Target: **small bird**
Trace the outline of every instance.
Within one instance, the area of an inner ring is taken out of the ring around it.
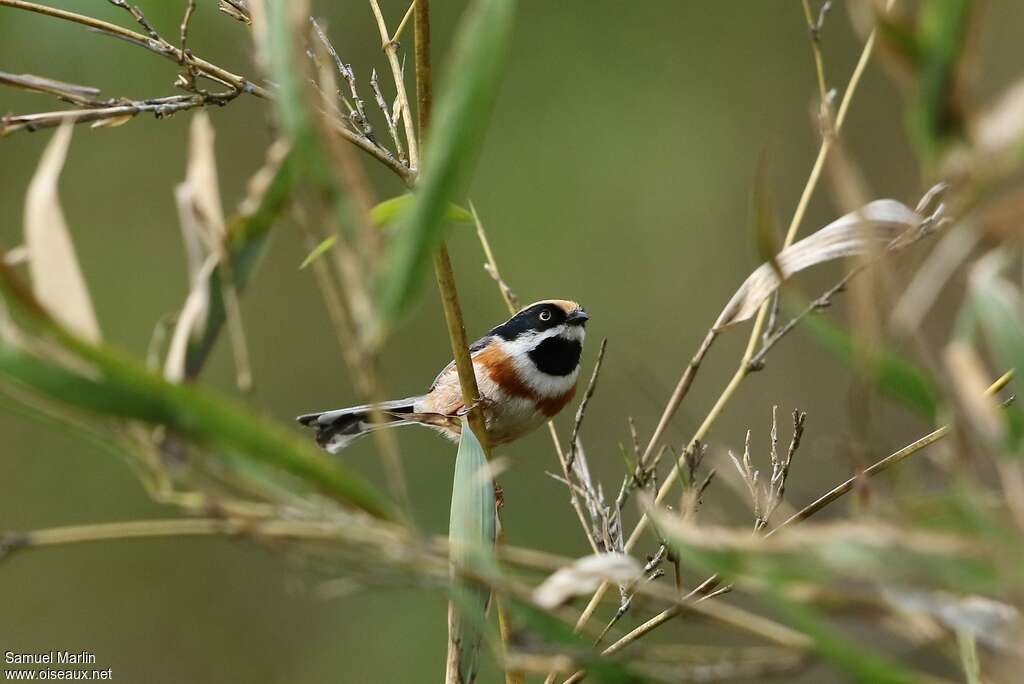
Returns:
[[[552,299],[537,302],[524,308],[469,347],[480,395],[487,433],[492,445],[506,444],[532,431],[562,410],[575,395],[588,314],[576,302]],[[302,415],[296,420],[303,425],[315,428],[317,443],[331,453],[337,453],[359,437],[381,428],[413,424],[427,425],[455,441],[461,434],[461,416],[466,413],[456,368],[452,361],[436,377],[426,394],[398,400]]]

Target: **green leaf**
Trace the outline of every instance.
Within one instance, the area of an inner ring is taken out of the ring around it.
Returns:
[[[370,217],[373,224],[379,228],[386,227],[397,220],[405,217],[412,205],[414,197],[413,193],[406,193],[381,202],[371,210]],[[457,204],[451,203],[448,207],[445,217],[448,221],[459,223],[474,223],[473,214]]]
[[[257,36],[257,42],[273,81],[276,85],[274,101],[282,127],[306,162],[309,156],[318,154],[313,127],[305,104],[303,76],[308,71],[298,61],[302,54],[295,40],[300,23],[305,21],[302,12],[304,3],[281,0],[257,0],[264,3],[266,14],[266,25],[262,33]]]
[[[305,269],[317,259],[333,247],[337,240],[337,235],[331,235],[318,244],[305,258],[300,265],[299,268],[301,270]]]
[[[452,562],[458,567],[485,573],[493,572],[496,568],[493,551],[496,535],[496,516],[494,486],[484,449],[470,427],[467,420],[463,417],[461,438],[456,461],[451,506],[449,538]],[[487,623],[486,616],[490,591],[485,587],[454,580],[452,589],[454,600],[450,638],[460,645],[459,669],[462,675],[460,681],[472,681],[477,673],[479,652]]]
[[[497,95],[500,80],[510,43],[513,21],[514,0],[477,0],[463,19],[455,40],[454,59],[447,73],[448,86],[438,99],[436,118],[423,152],[423,169],[412,206],[392,241],[389,257],[378,291],[380,336],[401,316],[409,311],[424,281],[433,255],[443,241],[446,214],[449,204],[469,178]]]
[[[918,44],[921,50],[920,71],[917,95],[912,106],[911,117],[921,142],[927,152],[934,153],[950,136],[961,134],[963,123],[956,101],[958,72],[962,67],[971,14],[971,0],[928,0],[920,7],[918,21]]]
[[[822,316],[812,315],[805,319],[807,325],[821,344],[845,363],[864,375],[865,380],[873,384],[883,393],[891,396],[929,420],[934,421],[938,413],[940,395],[933,381],[924,371],[891,349],[883,347],[870,353],[857,348],[849,333]]]

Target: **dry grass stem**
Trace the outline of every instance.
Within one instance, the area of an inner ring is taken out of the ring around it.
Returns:
[[[391,39],[378,0],[369,0],[378,26],[383,49],[387,57],[391,70],[405,132],[410,167],[413,172],[417,172],[420,166],[419,149],[413,117],[406,90],[404,78],[404,71],[397,54],[398,44]],[[417,53],[417,65],[422,61]]]

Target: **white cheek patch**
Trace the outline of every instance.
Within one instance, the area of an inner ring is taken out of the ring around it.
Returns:
[[[579,366],[571,373],[563,376],[550,375],[539,370],[529,356],[529,352],[547,339],[558,336],[568,340],[578,341],[582,345],[585,338],[584,327],[563,325],[540,333],[534,332],[521,335],[514,340],[500,342],[502,349],[515,365],[520,377],[528,387],[542,397],[556,397],[565,394],[576,384],[579,372]]]

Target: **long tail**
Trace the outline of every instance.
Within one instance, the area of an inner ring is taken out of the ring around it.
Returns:
[[[316,442],[332,454],[339,452],[360,437],[380,428],[409,424],[413,422],[403,418],[403,414],[413,414],[415,404],[419,397],[412,397],[404,399],[382,403],[375,405],[366,405],[301,415],[296,420],[303,425],[316,428]],[[374,416],[375,409],[378,413]]]

